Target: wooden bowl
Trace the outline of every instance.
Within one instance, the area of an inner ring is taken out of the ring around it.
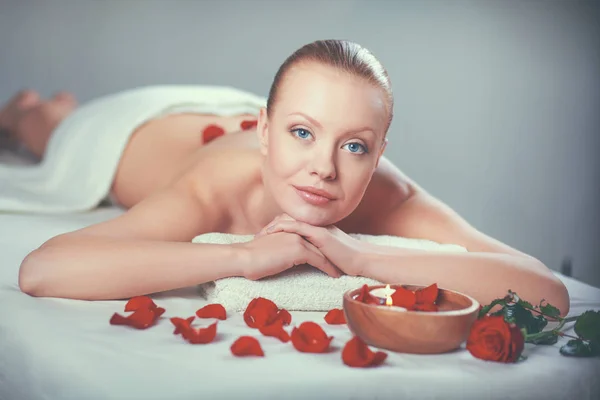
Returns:
[[[353,299],[362,290],[359,288],[345,293],[343,299],[343,306],[348,326],[354,335],[358,336],[368,345],[397,352],[419,354],[437,354],[451,351],[459,347],[467,339],[471,325],[476,320],[480,305],[476,300],[469,296],[455,291],[439,288],[437,302],[439,312],[407,311],[399,307],[392,306],[367,304]],[[400,286],[413,291],[425,287],[416,285],[391,285]],[[370,286],[369,290],[386,286]]]

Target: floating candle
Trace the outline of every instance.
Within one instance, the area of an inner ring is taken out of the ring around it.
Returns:
[[[387,298],[391,296],[395,291],[395,289],[391,289],[389,284],[384,288],[377,288],[370,291],[370,294],[377,297],[382,298]]]

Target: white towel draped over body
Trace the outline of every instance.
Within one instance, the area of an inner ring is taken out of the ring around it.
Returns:
[[[167,115],[183,113],[212,114],[226,116],[245,114],[258,114],[260,108],[266,106],[266,99],[234,88],[211,86],[184,86],[173,85],[138,88],[103,97],[80,106],[55,129],[42,161],[35,165],[0,164],[0,212],[68,213],[89,210],[96,207],[109,193],[120,158],[131,135],[138,127],[153,119]]]
[[[279,307],[292,311],[328,311],[334,308],[341,308],[343,295],[346,291],[358,288],[365,284],[372,285],[378,285],[382,283],[368,278],[345,275],[339,278],[332,278],[312,266],[298,266],[275,276],[254,281],[241,277],[233,277],[220,279],[215,281],[200,285],[200,291],[209,303],[220,303],[230,312],[236,312],[245,310],[249,302],[256,297],[265,297],[275,302]],[[384,246],[391,246],[429,251],[466,252],[465,248],[457,245],[449,244],[441,244],[427,240],[406,238],[391,236],[379,236],[355,234],[350,234],[356,239]],[[248,242],[253,239],[254,235],[238,235],[218,233],[209,233],[193,238],[192,243],[199,243],[228,244]],[[394,283],[426,284],[417,282],[385,282]]]

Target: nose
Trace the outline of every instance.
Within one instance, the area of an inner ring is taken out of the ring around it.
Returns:
[[[312,158],[310,165],[310,171],[311,175],[316,175],[322,180],[331,180],[335,179],[337,175],[336,168],[336,162],[334,152],[326,149],[321,149],[321,151],[315,151]]]

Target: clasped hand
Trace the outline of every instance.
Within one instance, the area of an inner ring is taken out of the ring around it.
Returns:
[[[249,279],[256,280],[282,272],[296,265],[307,264],[319,269],[332,277],[338,277],[343,274],[352,275],[359,275],[359,257],[361,242],[351,237],[335,226],[319,227],[298,221],[284,214],[277,217],[260,231],[251,242],[246,243],[245,247],[250,250],[251,260],[249,269],[244,272],[244,276]]]

